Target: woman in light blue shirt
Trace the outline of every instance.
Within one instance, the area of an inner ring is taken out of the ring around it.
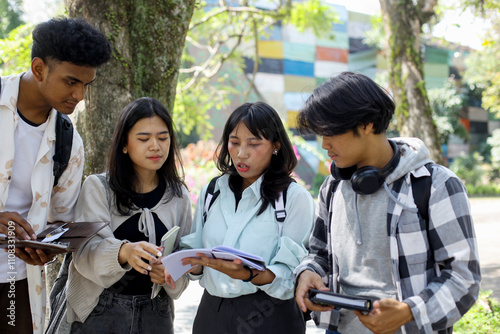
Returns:
[[[231,114],[227,122],[218,148],[217,165],[222,175],[216,182],[214,191],[220,193],[207,212],[206,221],[203,217],[207,187],[203,188],[197,204],[191,233],[181,239],[181,248],[210,248],[220,245],[230,246],[262,257],[266,263],[266,271],[259,271],[243,266],[239,260],[229,261],[204,257],[183,259],[183,263],[194,265],[190,275],[191,279],[200,279],[200,283],[205,289],[193,326],[193,333],[215,334],[226,333],[305,333],[305,325],[302,314],[293,299],[294,281],[293,270],[307,254],[306,248],[314,219],[314,202],[308,191],[294,182],[291,173],[298,163],[293,148],[277,112],[270,106],[262,102],[243,104]],[[277,220],[275,207],[281,193],[286,197],[285,205],[286,217],[281,227]]]

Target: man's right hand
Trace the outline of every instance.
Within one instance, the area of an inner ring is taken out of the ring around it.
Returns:
[[[9,231],[14,231],[16,238],[24,240],[36,240],[36,235],[30,223],[26,220],[17,212],[11,212],[5,211],[0,213],[0,232],[9,237]]]
[[[313,303],[308,298],[309,290],[314,289],[326,291],[330,290],[324,285],[320,275],[309,270],[305,270],[298,276],[297,280],[296,297],[296,301],[300,309],[305,313],[308,309],[312,311],[329,311],[333,310],[334,306],[325,306]]]

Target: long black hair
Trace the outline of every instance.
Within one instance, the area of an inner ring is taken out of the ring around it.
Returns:
[[[164,121],[168,129],[170,138],[170,144],[169,155],[164,163],[157,172],[160,179],[166,181],[167,189],[171,195],[170,200],[173,196],[182,197],[182,188],[185,184],[179,173],[182,169],[181,157],[179,151],[176,140],[172,117],[165,107],[156,99],[149,97],[144,97],[135,100],[128,104],[122,112],[115,128],[109,152],[108,171],[109,185],[111,189],[115,193],[118,212],[125,215],[134,208],[131,198],[135,195],[134,190],[139,181],[139,179],[129,155],[124,153],[123,149],[126,145],[128,141],[128,135],[133,126],[141,119],[158,116]]]
[[[245,125],[253,135],[260,139],[264,138],[272,143],[280,143],[280,148],[277,155],[272,155],[270,164],[264,172],[263,180],[260,191],[263,200],[258,214],[262,214],[271,202],[272,207],[280,193],[288,187],[289,183],[295,180],[290,176],[297,164],[297,160],[291,143],[281,120],[277,112],[269,105],[263,102],[257,102],[255,103],[245,103],[232,112],[225,125],[222,137],[218,145],[216,161],[217,168],[224,174],[230,174],[229,184],[232,191],[236,193],[241,192],[242,178],[238,173],[233,163],[228,150],[229,137],[232,131],[241,123]]]

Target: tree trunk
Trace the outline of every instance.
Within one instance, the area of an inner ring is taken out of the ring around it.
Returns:
[[[174,104],[179,66],[187,32],[194,8],[195,0],[123,0],[65,0],[70,17],[80,17],[101,30],[112,44],[113,54],[110,61],[98,69],[96,81],[89,87],[85,99],[85,110],[77,114],[76,127],[84,142],[86,163],[84,172],[86,175],[103,172],[107,164],[108,149],[117,119],[124,107],[135,98],[146,96],[157,98],[171,112]],[[49,292],[61,263],[47,267],[47,286]]]
[[[409,0],[380,0],[384,27],[386,34],[386,44],[385,53],[388,60],[390,83],[396,105],[396,118],[398,130],[402,136],[421,138],[429,150],[433,161],[443,164],[443,159],[436,126],[433,121],[424,81],[423,68],[421,53],[421,33],[422,25],[434,14],[433,10],[438,0],[421,0],[416,2]]]
[[[134,99],[145,96],[155,97],[171,111],[174,104],[179,65],[190,21],[194,8],[195,0],[127,0],[123,1],[113,0],[65,0],[70,17],[79,17],[99,28],[107,37],[113,46],[113,53],[111,61],[97,70],[97,79],[88,90],[85,99],[85,111],[77,114],[76,126],[84,142],[86,163],[84,174],[101,173],[106,168],[108,148],[118,116],[126,105]]]

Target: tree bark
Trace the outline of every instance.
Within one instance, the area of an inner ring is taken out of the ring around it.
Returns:
[[[86,163],[84,174],[100,173],[106,169],[108,148],[118,116],[126,105],[134,99],[145,96],[155,97],[171,111],[174,103],[179,66],[191,17],[193,13],[195,0],[64,0],[70,17],[80,17],[101,30],[111,42],[113,49],[112,59],[97,70],[97,79],[88,90],[85,99],[85,110],[77,115],[76,126],[84,142]]]
[[[402,136],[421,138],[429,150],[433,161],[443,164],[443,159],[436,126],[433,121],[430,107],[425,86],[421,50],[421,35],[422,25],[432,17],[437,0],[421,0],[417,1],[405,0],[380,0],[383,22],[386,35],[386,42],[385,55],[388,60],[390,83],[396,105],[396,116],[397,128]]]

